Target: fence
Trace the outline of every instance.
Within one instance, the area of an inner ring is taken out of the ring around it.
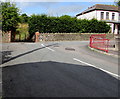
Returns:
[[[108,52],[109,40],[110,39],[106,39],[106,34],[98,34],[94,35],[91,35],[90,38],[90,42],[89,46],[92,48],[94,48],[105,51],[106,52]]]

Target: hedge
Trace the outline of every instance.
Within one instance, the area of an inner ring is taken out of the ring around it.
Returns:
[[[95,19],[88,20],[84,19],[80,20],[82,19],[78,19],[74,17],[69,17],[71,16],[66,15],[59,17],[52,17],[45,15],[33,15],[30,17],[29,24],[29,32],[32,38],[32,36],[33,36],[35,32],[39,31],[41,33],[72,33],[70,32],[75,33],[108,33],[110,29],[110,26],[106,24],[107,23],[103,21],[99,21]]]

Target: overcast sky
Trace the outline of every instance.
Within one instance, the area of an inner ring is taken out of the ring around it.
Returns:
[[[91,6],[92,6],[96,4],[105,4],[112,5],[114,4],[114,0],[11,0],[14,1],[17,5],[17,6],[20,10],[21,14],[24,13],[28,14],[26,15],[39,14],[46,14],[52,16],[58,16],[65,15],[76,16],[76,14],[77,14]]]

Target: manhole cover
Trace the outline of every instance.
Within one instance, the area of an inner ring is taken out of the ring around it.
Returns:
[[[54,47],[59,47],[59,45],[54,45]]]
[[[65,48],[65,50],[75,51],[75,49],[73,48]]]

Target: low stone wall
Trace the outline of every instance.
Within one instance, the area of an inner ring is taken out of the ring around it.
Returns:
[[[37,31],[37,38],[36,36],[37,41],[36,39],[37,43],[39,41],[70,41],[77,40],[75,41],[79,40],[77,41],[89,40],[90,36],[93,34],[99,34],[97,33],[39,33],[39,35]],[[112,34],[106,34],[106,38],[109,39],[114,39],[114,35]]]
[[[2,31],[0,29],[0,44],[2,41]]]
[[[7,43],[11,42],[11,32],[10,31],[5,33],[4,34],[1,30],[0,32],[0,42],[3,43]]]

